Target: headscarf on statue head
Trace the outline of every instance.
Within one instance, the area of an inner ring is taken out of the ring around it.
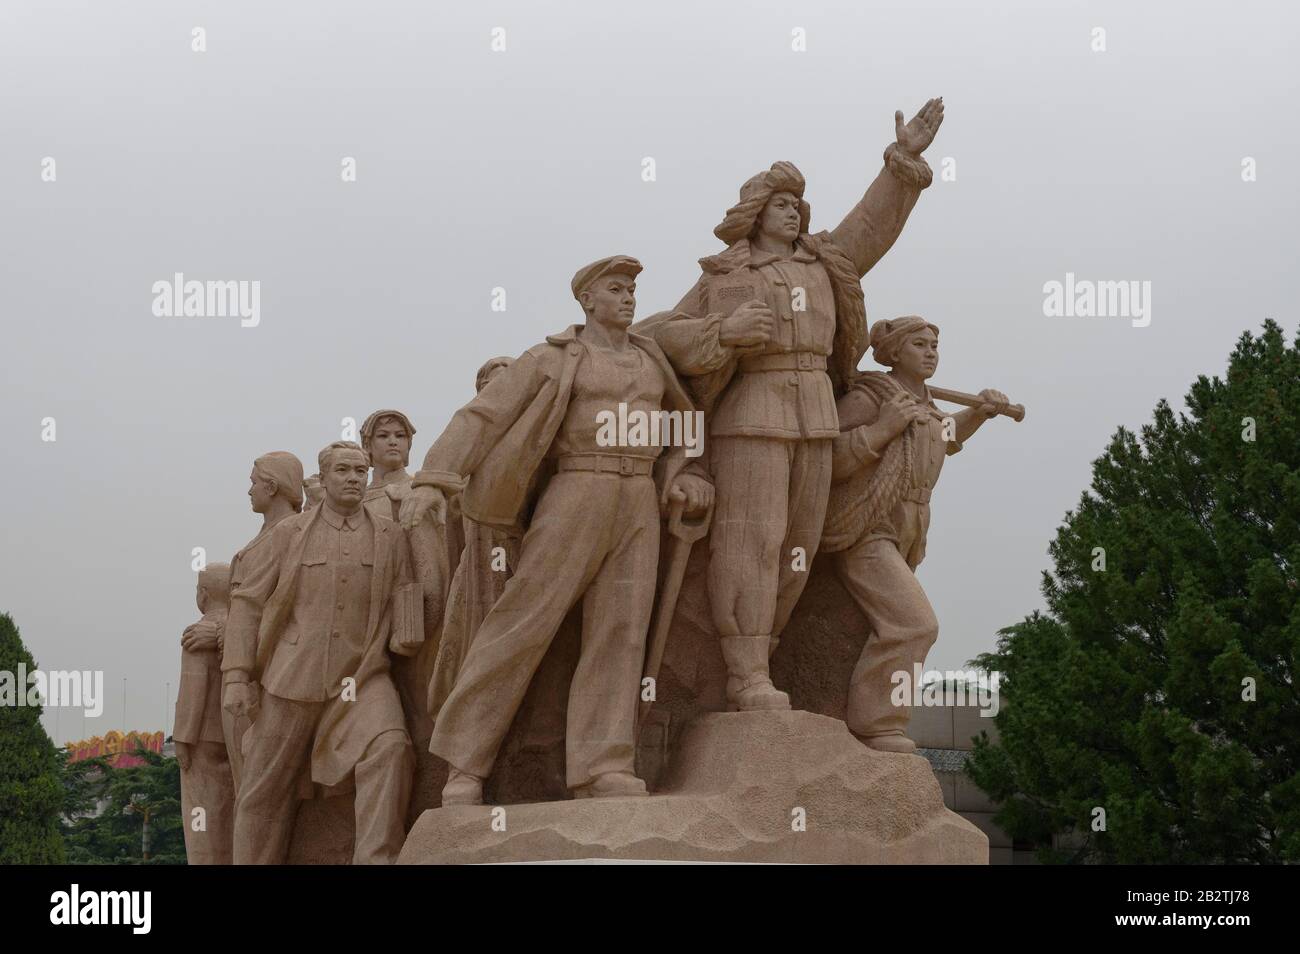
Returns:
[[[409,464],[409,452],[416,430],[410,420],[403,412],[392,409],[382,409],[374,412],[365,419],[360,430],[360,443],[369,457],[369,443],[375,429],[385,418],[392,418],[404,427],[407,433],[408,441],[408,449],[406,457],[403,461],[404,466]]]
[[[919,330],[929,328],[937,337],[939,333],[938,327],[920,316],[909,315],[893,319],[882,319],[872,325],[870,335],[873,360],[884,366],[893,367],[898,361],[897,349],[909,336]]]
[[[302,484],[303,480],[303,467],[299,459],[291,453],[282,451],[274,451],[258,457],[254,462],[254,470],[265,479],[274,479],[277,483],[278,492],[290,500],[296,512],[300,512],[302,508],[303,496]]]
[[[864,298],[857,267],[849,257],[831,241],[829,233],[809,234],[811,208],[804,199],[805,181],[800,171],[790,162],[780,161],[773,164],[768,171],[753,176],[741,187],[739,201],[728,210],[723,220],[714,230],[714,234],[731,248],[752,237],[768,202],[776,192],[788,192],[799,198],[800,232],[797,242],[819,259],[831,280],[836,309],[836,325],[828,371],[837,395],[843,394],[869,344]]]

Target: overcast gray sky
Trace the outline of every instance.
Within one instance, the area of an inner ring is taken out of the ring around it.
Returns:
[[[1023,425],[995,419],[946,466],[934,503],[929,555],[920,572],[942,624],[930,666],[952,668],[993,645],[995,631],[1038,607],[1047,545],[1116,426],[1140,427],[1162,396],[1178,405],[1197,373],[1220,373],[1237,336],[1271,316],[1296,331],[1289,279],[1296,266],[1296,7],[1279,3],[657,2],[483,3],[5,2],[0,7],[0,307],[5,337],[0,422],[5,444],[0,609],[11,612],[42,669],[104,669],[108,699],[101,719],[47,711],[46,724],[59,742],[120,728],[171,729],[182,629],[195,618],[191,548],[225,560],[259,529],[245,496],[251,459],[274,448],[295,451],[312,473],[317,449],[339,435],[341,419],[391,405],[411,413],[417,458],[472,392],[475,370],[489,355],[517,353],[581,317],[567,286],[577,267],[613,252],[640,257],[639,314],[670,307],[698,276],[697,258],[722,249],[710,233],[746,178],[782,158],[806,174],[815,230],[834,226],[878,171],[897,108],[909,117],[931,96],[943,95],[947,116],[929,160],[955,159],[956,177],[925,192],[900,242],[864,281],[869,319],[919,312],[942,328],[938,385],[968,391],[995,386],[1029,408]],[[152,285],[178,272],[192,279],[261,282],[261,321],[155,318]],[[1069,273],[1086,280],[1151,282],[1151,321],[1044,317],[1043,285]],[[341,182],[341,160],[356,157],[357,181]],[[41,441],[43,418],[57,419],[57,441]],[[507,311],[490,310],[496,286],[507,289]],[[1257,182],[1242,181],[1243,158],[1256,159]],[[491,50],[493,27],[505,28],[505,52]],[[193,51],[193,27],[206,30],[206,53]],[[655,159],[657,180],[642,181],[643,158]],[[55,159],[56,181],[42,181],[44,158]],[[806,52],[791,49],[794,29],[805,30]]]

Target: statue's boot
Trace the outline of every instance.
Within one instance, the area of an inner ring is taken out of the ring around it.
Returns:
[[[630,772],[608,772],[596,776],[591,782],[573,789],[572,793],[574,798],[637,797],[648,796],[645,782]]]
[[[448,780],[442,791],[441,798],[441,807],[447,807],[453,805],[483,805],[483,779],[449,766]]]
[[[914,754],[916,750],[916,744],[899,730],[886,733],[866,736],[853,733],[861,742],[874,750],[885,752],[904,754]]]
[[[771,682],[768,665],[770,636],[724,636],[719,640],[728,672],[726,696],[730,709],[741,711],[768,710],[791,710],[788,694],[777,689]]]

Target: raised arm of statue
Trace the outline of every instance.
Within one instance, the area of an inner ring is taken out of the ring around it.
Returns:
[[[930,168],[920,154],[931,143],[943,119],[942,98],[929,100],[909,123],[904,125],[901,111],[895,114],[897,140],[885,150],[885,164],[862,198],[831,233],[832,240],[854,261],[860,276],[865,275],[895,243],[922,191],[933,180]]]

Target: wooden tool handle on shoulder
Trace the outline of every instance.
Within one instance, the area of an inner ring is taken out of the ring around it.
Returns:
[[[969,407],[977,407],[989,403],[977,395],[936,387],[928,387],[932,398]],[[1018,422],[1023,421],[1025,414],[1025,409],[1023,405],[1017,404],[997,404],[997,414],[1007,416]]]

